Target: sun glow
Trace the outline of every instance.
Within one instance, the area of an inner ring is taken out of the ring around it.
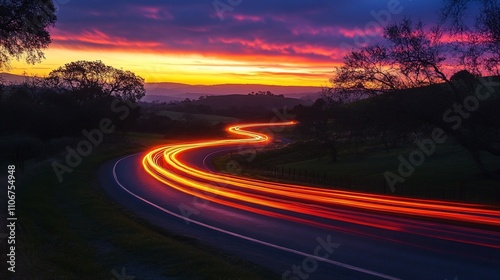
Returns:
[[[72,49],[52,47],[45,51],[45,58],[40,64],[30,65],[22,61],[12,61],[9,73],[45,76],[51,71],[67,63],[79,60],[101,60],[106,64],[120,69],[129,70],[144,78],[148,82],[173,82],[189,84],[255,84],[309,86],[322,86],[328,83],[328,79],[331,74],[332,64],[320,63],[309,63],[305,61],[289,61],[282,63],[274,62],[265,57],[251,57],[247,56],[235,57],[225,57],[221,53],[220,57],[208,57],[200,55],[181,53],[160,53],[120,50],[116,51],[106,50],[100,50]]]

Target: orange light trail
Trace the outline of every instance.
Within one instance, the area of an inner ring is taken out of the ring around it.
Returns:
[[[403,231],[433,237],[491,247],[500,248],[498,233],[475,228],[460,233],[453,230],[454,226],[448,225],[440,229],[431,228],[430,223],[420,220],[403,219],[401,215],[421,218],[496,227],[500,226],[500,211],[482,205],[432,200],[416,199],[328,189],[265,181],[208,172],[182,161],[185,155],[204,148],[221,147],[231,147],[236,148],[240,145],[266,145],[270,140],[267,135],[249,130],[261,127],[295,125],[294,121],[280,123],[258,123],[230,126],[227,131],[243,138],[204,141],[159,147],[147,152],[142,161],[144,169],[153,177],[167,186],[196,197],[215,203],[267,216],[330,228],[339,228],[328,223],[317,221],[317,218],[350,223],[388,230]],[[479,232],[488,236],[473,241],[468,238]],[[369,210],[353,214],[352,209]],[[305,215],[315,219],[304,218]],[[382,217],[381,213],[387,214]]]

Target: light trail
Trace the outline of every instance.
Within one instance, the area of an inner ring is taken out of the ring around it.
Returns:
[[[247,130],[261,127],[294,125],[295,121],[282,123],[257,123],[233,126],[228,128],[228,132],[243,137],[235,139],[211,140],[158,147],[148,152],[144,157],[142,163],[145,170],[153,177],[167,186],[208,201],[230,207],[263,215],[334,229],[347,229],[327,221],[338,221],[389,230],[409,232],[414,234],[496,248],[500,248],[500,233],[476,228],[462,228],[456,232],[457,226],[447,224],[438,229],[435,228],[436,223],[404,217],[405,216],[454,222],[496,227],[500,226],[500,212],[482,205],[398,197],[319,188],[290,184],[271,182],[208,172],[184,162],[182,157],[189,153],[198,152],[203,148],[222,147],[237,147],[241,145],[266,145],[270,138],[265,134]],[[477,238],[470,237],[481,236]]]

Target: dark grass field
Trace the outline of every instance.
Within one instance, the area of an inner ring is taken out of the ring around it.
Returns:
[[[276,150],[270,150],[262,152],[244,169],[241,174],[266,180],[290,182],[329,188],[391,194],[404,196],[462,201],[489,204],[500,204],[500,182],[482,175],[473,159],[464,149],[457,145],[451,144],[440,145],[432,155],[426,158],[422,165],[416,167],[412,175],[405,178],[404,182],[395,184],[393,193],[389,187],[384,176],[385,171],[390,171],[397,175],[400,162],[398,158],[401,154],[406,160],[415,147],[404,147],[387,151],[378,149],[371,151],[367,149],[355,155],[350,151],[340,151],[338,162],[333,162],[327,153],[307,144],[299,144],[286,147]],[[482,157],[487,168],[494,172],[500,172],[500,158],[495,156],[484,153]],[[213,159],[217,169],[223,170],[226,162],[230,160],[228,156]],[[323,182],[326,175],[327,183]]]
[[[59,183],[50,165],[50,161],[29,165],[21,176],[22,180],[19,184],[17,201],[18,209],[17,250],[16,279],[114,279],[123,272],[138,279],[267,279],[277,277],[252,264],[231,256],[216,252],[194,240],[185,237],[177,236],[150,226],[124,210],[118,205],[109,200],[100,188],[96,175],[98,167],[107,160],[143,150],[145,145],[149,146],[166,142],[160,136],[135,134],[121,144],[101,145],[77,167],[73,173],[65,175],[63,183]]]

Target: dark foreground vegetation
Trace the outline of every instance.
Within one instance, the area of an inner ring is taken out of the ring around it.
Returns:
[[[27,161],[26,170],[20,175],[18,171],[17,212],[18,221],[17,234],[16,279],[121,279],[116,275],[121,275],[125,279],[152,279],[160,277],[186,279],[219,279],[220,274],[232,279],[272,279],[278,277],[271,273],[238,258],[214,251],[193,239],[176,235],[151,226],[110,200],[100,186],[97,175],[99,167],[107,161],[120,156],[141,151],[152,145],[166,143],[162,136],[135,135],[127,137],[126,141],[120,136],[111,136],[110,143],[100,145],[70,176],[66,176],[61,184],[54,175],[50,160],[38,162]],[[5,269],[0,272],[0,279],[11,279],[6,276],[9,271]],[[0,207],[7,209],[6,201],[2,200]],[[2,254],[0,259],[5,262],[6,255]],[[7,217],[0,217],[4,222]]]
[[[15,84],[4,83],[0,90],[0,165],[5,166],[14,164],[17,168],[17,200],[19,222],[18,235],[17,277],[23,279],[111,279],[125,270],[126,274],[142,279],[161,276],[185,279],[220,279],[219,275],[235,279],[268,279],[278,277],[271,273],[237,258],[213,251],[194,240],[172,234],[150,226],[109,200],[98,183],[98,168],[106,161],[123,155],[142,151],[152,146],[162,144],[177,139],[224,136],[225,123],[237,121],[234,117],[198,114],[183,110],[184,103],[178,105],[178,111],[167,111],[166,104],[147,104],[137,102],[144,95],[143,80],[134,74],[107,66],[100,62],[77,61],[55,70],[46,78],[26,78],[23,83]],[[64,180],[59,180],[53,164],[57,160],[62,163],[69,151],[78,149],[83,139],[93,143],[90,152],[84,156],[80,164],[69,173],[64,173]],[[256,114],[269,115],[271,111],[259,109]],[[0,207],[7,209],[6,200],[2,200]],[[6,254],[0,258],[5,263]],[[2,280],[7,276],[0,274]]]

